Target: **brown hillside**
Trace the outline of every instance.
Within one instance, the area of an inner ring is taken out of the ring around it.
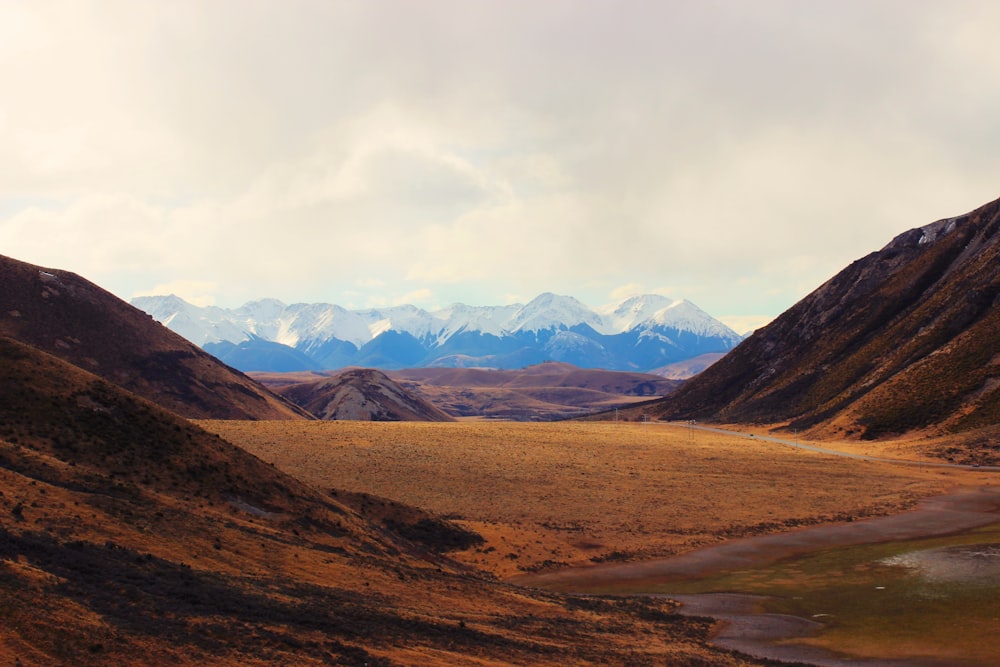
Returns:
[[[73,273],[40,267],[0,256],[0,333],[50,353],[189,418],[290,419],[308,418],[301,409],[276,396],[243,374],[227,366],[115,296]]]
[[[380,371],[372,369],[352,369],[319,380],[289,385],[278,390],[282,395],[321,419],[330,420],[398,421],[453,421],[452,417],[422,398],[412,394]]]
[[[698,418],[732,422],[789,423],[790,428],[811,430],[812,435],[853,436],[869,439],[924,429],[959,432],[1000,424],[1000,199],[967,214],[904,232],[881,250],[856,261],[659,405],[663,418]]]
[[[10,339],[0,338],[0,663],[20,666],[177,665],[466,665],[749,664],[705,646],[709,623],[675,616],[670,601],[562,597],[498,584],[436,554],[475,542],[475,536],[419,512],[369,496],[345,494],[346,504],[317,492],[193,424],[94,375]]]
[[[461,417],[478,416],[522,420],[563,418],[632,404],[668,394],[681,383],[644,373],[585,369],[559,362],[548,362],[518,370],[493,370],[477,368],[421,368],[390,372],[403,386],[423,395],[450,414]]]

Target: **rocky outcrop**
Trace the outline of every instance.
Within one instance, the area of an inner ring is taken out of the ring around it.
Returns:
[[[331,377],[311,382],[296,384],[279,390],[284,396],[320,419],[329,420],[397,421],[454,421],[451,417],[427,401],[412,394],[381,372],[373,369],[352,369]]]

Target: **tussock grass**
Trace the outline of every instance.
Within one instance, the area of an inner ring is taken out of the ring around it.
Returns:
[[[914,470],[813,454],[772,444],[658,424],[571,422],[542,424],[476,422],[443,424],[336,422],[254,422],[213,421],[200,424],[314,486],[374,494],[448,517],[484,537],[485,543],[451,555],[501,577],[583,563],[662,556],[735,537],[790,529],[799,526],[889,513],[909,506],[921,497],[943,490],[947,483]]]
[[[474,534],[419,511],[367,496],[341,500],[295,479],[191,423],[50,356],[0,338],[0,664],[27,667],[129,665],[269,666],[274,665],[495,665],[742,664],[737,658],[706,646],[710,622],[676,616],[673,602],[603,600],[589,607],[566,597],[508,586],[441,556],[440,552],[477,543]]]

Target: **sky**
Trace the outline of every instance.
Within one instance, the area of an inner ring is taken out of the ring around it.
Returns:
[[[0,0],[0,255],[78,273],[121,297],[174,293],[194,303],[230,307],[261,297],[363,308],[410,303],[424,308],[525,302],[543,292],[571,295],[594,307],[644,292],[688,299],[742,333],[777,316],[851,262],[884,246],[900,232],[965,212],[1000,196],[1000,54],[995,40],[1000,4],[991,0],[576,0],[170,0]]]

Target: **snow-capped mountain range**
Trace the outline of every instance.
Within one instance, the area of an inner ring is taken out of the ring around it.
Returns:
[[[653,295],[635,296],[601,308],[590,308],[573,297],[544,293],[527,304],[482,307],[457,304],[431,312],[410,305],[351,311],[335,304],[286,304],[273,299],[256,300],[236,309],[195,306],[176,296],[135,297],[132,304],[225,362],[243,371],[282,371],[333,369],[351,365],[391,369],[422,366],[518,368],[548,360],[567,362],[581,367],[647,371],[709,352],[726,352],[742,340],[741,336],[688,301]]]

